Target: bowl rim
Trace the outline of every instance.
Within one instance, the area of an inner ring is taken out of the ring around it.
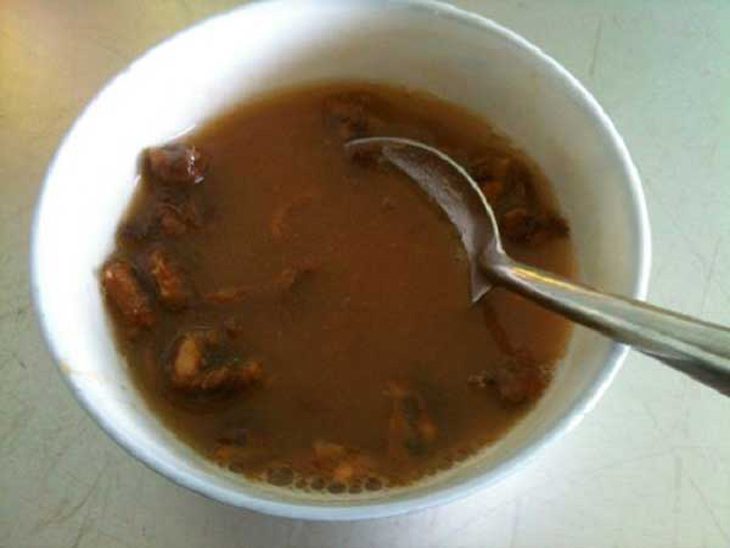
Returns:
[[[163,460],[148,454],[114,424],[97,411],[73,377],[60,366],[61,361],[55,339],[45,318],[39,275],[39,240],[41,216],[49,184],[53,178],[59,158],[64,154],[70,137],[100,99],[143,58],[188,34],[214,24],[218,20],[263,4],[285,4],[292,0],[255,0],[247,4],[204,19],[172,35],[145,51],[107,82],[84,108],[64,136],[48,167],[36,201],[30,236],[30,273],[32,302],[45,345],[57,365],[56,369],[81,406],[102,429],[111,438],[128,453],[154,471],[178,484],[215,501],[275,516],[299,519],[333,521],[368,519],[394,516],[444,504],[473,494],[500,481],[531,461],[544,449],[569,432],[594,408],[617,374],[628,352],[627,346],[613,342],[603,367],[591,385],[547,432],[532,441],[521,451],[498,464],[487,472],[459,481],[453,485],[408,498],[375,502],[363,501],[349,506],[341,502],[309,504],[305,502],[282,502],[259,497],[230,488],[222,488],[196,476],[179,470]],[[376,0],[373,5],[394,6],[426,12],[484,32],[490,32],[527,53],[546,66],[565,83],[569,93],[585,105],[605,133],[607,144],[616,150],[627,183],[636,233],[636,260],[630,297],[643,300],[647,295],[651,261],[651,239],[648,212],[640,176],[623,139],[611,120],[598,102],[576,77],[543,50],[518,34],[488,17],[436,0]]]

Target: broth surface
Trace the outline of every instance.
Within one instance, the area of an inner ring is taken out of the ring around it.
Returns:
[[[342,145],[348,138],[366,135],[395,135],[418,139],[444,149],[470,169],[495,208],[505,234],[505,247],[515,258],[564,275],[572,274],[572,247],[547,182],[535,165],[480,118],[425,94],[376,85],[355,83],[322,85],[292,90],[251,101],[204,125],[181,143],[146,152],[142,180],[116,238],[116,247],[102,271],[102,283],[119,346],[146,401],[172,431],[197,450],[234,471],[278,485],[352,492],[404,484],[445,467],[501,437],[539,398],[569,338],[569,322],[497,288],[476,305],[470,305],[468,266],[456,230],[408,177],[377,161],[347,157]]]

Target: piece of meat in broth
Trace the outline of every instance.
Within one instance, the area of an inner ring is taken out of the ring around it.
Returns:
[[[492,370],[470,375],[467,380],[468,384],[478,388],[486,388],[490,386],[494,386],[501,400],[510,404],[519,404],[536,400],[542,394],[549,383],[550,377],[549,370],[525,356],[518,356],[504,360]]]
[[[166,237],[175,238],[180,237],[201,226],[201,215],[190,201],[175,205],[168,203],[161,203],[156,207],[155,212],[156,222],[160,232]]]
[[[147,169],[154,179],[164,184],[192,185],[200,183],[205,179],[208,166],[208,160],[201,150],[194,146],[179,142],[175,142],[158,147],[153,147],[146,150],[145,157]]]
[[[410,456],[419,456],[427,453],[437,436],[438,431],[436,426],[427,411],[423,397],[402,383],[393,381],[388,384],[385,394],[392,399],[392,408],[388,431],[388,442],[389,452],[395,456],[406,454]]]
[[[530,212],[526,207],[517,207],[505,212],[500,219],[500,231],[507,240],[520,244],[538,245],[548,240],[556,238],[567,237],[569,233],[568,223],[561,217],[554,214]]]
[[[155,247],[149,253],[147,257],[150,277],[153,279],[160,302],[168,308],[175,310],[183,309],[189,302],[192,294],[191,287],[182,269],[167,251],[160,247]]]
[[[369,93],[342,93],[328,97],[324,102],[323,113],[325,125],[340,139],[344,141],[362,137],[376,133],[378,129],[383,128],[383,121],[377,114],[377,99]]]
[[[133,266],[127,261],[120,259],[113,259],[104,265],[101,272],[101,279],[103,291],[106,296],[120,314],[127,325],[137,328],[147,328],[154,324],[155,317],[150,298],[145,291]]]
[[[170,376],[172,384],[178,389],[196,392],[229,391],[240,391],[260,382],[263,378],[263,368],[260,362],[251,360],[241,363],[234,359],[221,359],[216,356],[223,344],[221,335],[211,330],[191,330],[183,336],[176,342],[170,366]]]

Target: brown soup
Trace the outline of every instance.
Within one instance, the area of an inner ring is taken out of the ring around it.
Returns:
[[[422,140],[443,149],[467,166],[496,210],[509,252],[521,260],[567,276],[572,273],[572,254],[567,225],[556,213],[556,202],[538,167],[480,118],[431,96],[400,89],[367,84],[329,84],[292,90],[251,101],[214,120],[181,141],[145,151],[140,185],[117,235],[116,246],[100,276],[120,348],[147,403],[182,440],[229,469],[280,486],[353,493],[404,484],[446,467],[499,438],[532,407],[547,385],[569,337],[569,323],[511,294],[495,288],[477,306],[470,303],[468,265],[455,230],[411,180],[387,164],[359,162],[345,154],[343,142],[360,135],[396,135]]]

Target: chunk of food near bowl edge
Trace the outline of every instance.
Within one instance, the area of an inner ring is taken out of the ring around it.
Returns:
[[[171,362],[171,382],[177,389],[192,392],[239,391],[259,383],[263,379],[264,371],[260,362],[253,360],[241,362],[235,358],[223,357],[223,335],[213,330],[198,329],[186,333],[176,342]]]
[[[546,368],[526,357],[518,357],[505,360],[492,370],[484,371],[469,376],[467,380],[468,384],[477,388],[482,389],[492,386],[496,388],[497,393],[502,401],[512,404],[518,404],[536,400],[544,391],[550,380],[550,374]]]
[[[424,398],[402,382],[392,381],[388,384],[385,394],[392,399],[392,406],[388,429],[388,447],[391,455],[396,456],[405,454],[409,456],[421,456],[427,453],[436,439],[438,432],[437,428],[427,411]]]
[[[499,223],[501,232],[505,238],[514,243],[526,245],[538,245],[551,239],[569,236],[569,227],[565,219],[554,213],[535,213],[524,207],[517,207],[507,211],[500,216]]]
[[[149,328],[155,321],[155,316],[151,300],[145,291],[133,266],[127,261],[120,259],[112,259],[103,266],[101,273],[101,281],[104,294],[121,316],[126,324],[133,328]]]
[[[180,142],[176,142],[157,147],[148,148],[145,152],[146,167],[155,180],[165,184],[192,185],[200,183],[205,179],[208,166],[208,160],[201,150],[194,146]]]
[[[178,205],[163,202],[157,205],[155,209],[156,223],[159,230],[164,236],[173,238],[182,236],[193,230],[201,227],[202,223],[200,214],[193,204],[188,202]]]
[[[375,133],[385,125],[378,114],[378,102],[377,98],[367,93],[350,92],[333,95],[325,99],[323,109],[324,122],[327,128],[334,132],[337,137],[343,141],[364,137]]]
[[[184,198],[177,203],[172,203],[168,201],[161,201],[150,204],[150,207],[135,212],[121,224],[118,230],[118,234],[124,242],[141,243],[170,239],[180,238],[201,227],[203,223],[201,214],[191,199]]]
[[[525,164],[516,158],[495,154],[486,156],[472,163],[469,171],[473,179],[479,186],[492,207],[498,207],[504,201],[508,200],[512,203],[525,204],[530,189],[532,174]]]
[[[159,299],[163,305],[172,310],[179,310],[188,305],[192,294],[191,285],[176,260],[171,256],[169,252],[160,247],[154,247],[147,256],[149,273],[154,282]]]

